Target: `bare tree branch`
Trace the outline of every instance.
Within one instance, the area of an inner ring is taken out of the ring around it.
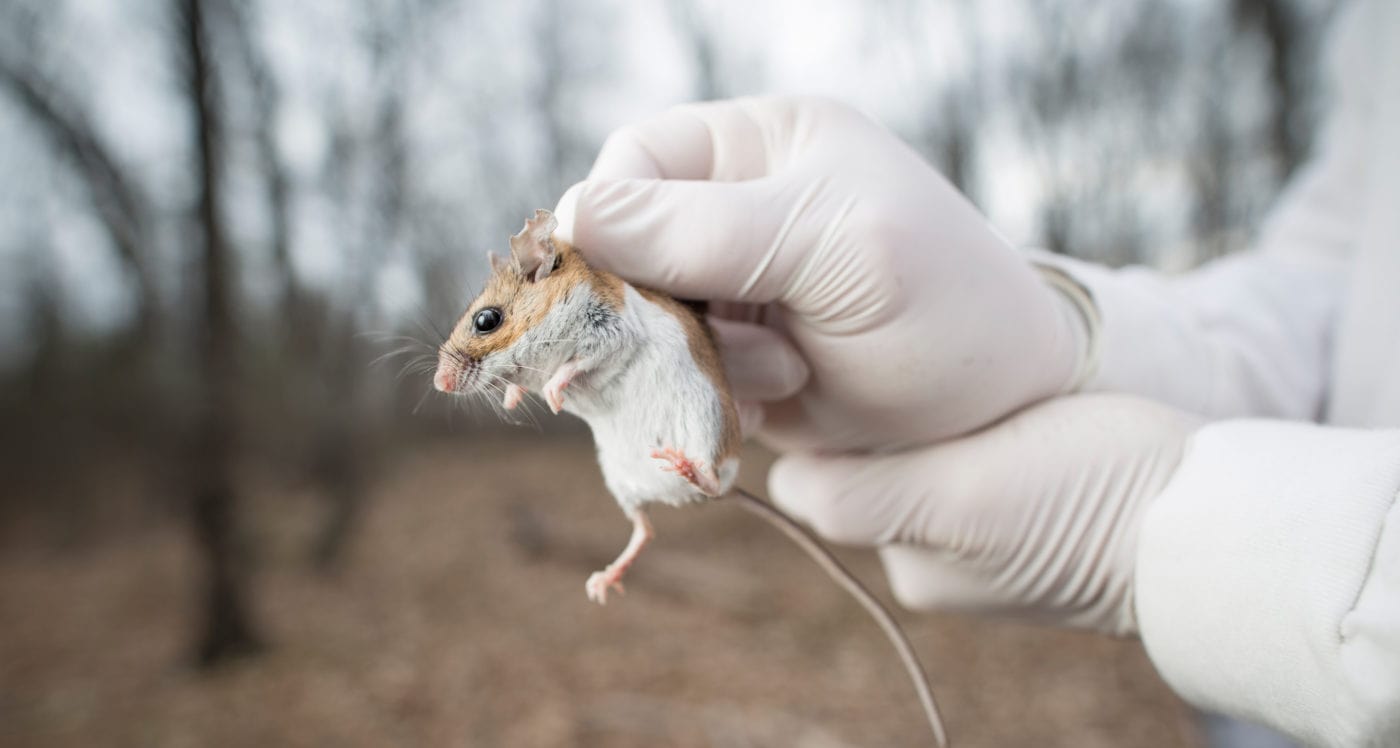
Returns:
[[[151,231],[151,210],[145,195],[108,147],[98,136],[90,121],[32,66],[0,58],[0,87],[9,91],[14,99],[52,142],[59,154],[73,165],[83,178],[92,204],[114,247],[136,282],[138,289],[138,328],[145,332],[154,319],[157,292],[147,260],[147,248]]]

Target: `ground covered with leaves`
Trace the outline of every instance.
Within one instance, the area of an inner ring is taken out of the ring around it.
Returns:
[[[582,582],[624,545],[630,528],[603,487],[586,438],[532,438],[524,434],[429,448],[398,464],[377,486],[342,565],[331,574],[312,568],[301,551],[319,510],[315,498],[249,481],[244,514],[260,559],[255,580],[256,615],[268,644],[264,653],[199,673],[188,662],[199,599],[197,562],[186,529],[175,519],[117,523],[81,543],[60,547],[10,526],[0,547],[0,744],[8,746],[658,746],[902,746],[924,744],[928,736],[913,693],[890,647],[866,614],[778,533],[732,505],[656,511],[657,539],[627,579],[627,594],[600,608],[586,601]],[[899,613],[928,668],[957,746],[1192,746],[1198,743],[1189,712],[1160,682],[1137,642],[962,618]],[[873,553],[841,551],[856,572],[888,597]],[[741,484],[761,488],[764,458],[749,459]],[[124,489],[114,480],[112,503],[120,506]]]

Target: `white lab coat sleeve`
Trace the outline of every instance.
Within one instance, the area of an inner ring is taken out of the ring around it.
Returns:
[[[1182,462],[1163,493],[1146,512],[1140,531],[1134,600],[1142,640],[1157,669],[1178,694],[1200,707],[1268,724],[1310,744],[1345,746],[1400,746],[1400,474],[1400,430],[1356,430],[1276,421],[1238,420],[1207,425],[1190,440]]]
[[[1339,20],[1331,39],[1334,102],[1324,126],[1317,155],[1302,167],[1264,223],[1253,249],[1212,262],[1177,277],[1138,267],[1117,270],[1044,252],[1032,252],[1032,261],[1057,266],[1090,290],[1101,321],[1097,368],[1081,389],[1138,393],[1210,417],[1268,416],[1313,419],[1321,414],[1331,361],[1331,343],[1358,226],[1366,171],[1365,147],[1374,109],[1365,90],[1357,89],[1355,68],[1366,65],[1365,53],[1347,40],[1357,35],[1361,20],[1353,13]]]

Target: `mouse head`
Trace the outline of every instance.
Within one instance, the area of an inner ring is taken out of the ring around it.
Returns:
[[[502,388],[506,384],[533,380],[540,370],[556,366],[564,348],[559,344],[567,331],[567,320],[561,319],[571,293],[589,273],[574,247],[551,237],[558,223],[550,212],[538,209],[521,231],[510,239],[510,259],[490,254],[492,274],[481,294],[472,302],[441,347],[433,385],[441,392],[464,394]]]

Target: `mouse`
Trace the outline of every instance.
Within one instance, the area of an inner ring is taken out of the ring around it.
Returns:
[[[794,541],[867,610],[893,644],[912,680],[938,746],[948,742],[925,672],[904,632],[883,604],[807,528],[775,506],[734,485],[739,467],[743,428],[725,373],[716,339],[701,305],[679,301],[664,293],[629,283],[617,275],[592,266],[578,248],[556,236],[557,220],[548,210],[538,210],[509,241],[509,256],[488,253],[491,273],[482,291],[472,300],[439,347],[432,386],[443,394],[497,397],[506,410],[516,409],[528,394],[540,396],[554,414],[569,413],[582,419],[591,429],[604,482],[631,524],[630,538],[616,559],[587,578],[584,590],[591,601],[606,605],[610,592],[624,593],[623,577],[655,535],[646,511],[652,505],[684,506],[731,496],[747,510],[765,519]]]
[[[731,488],[739,467],[740,423],[710,329],[697,311],[664,294],[631,285],[618,276],[589,266],[577,249],[553,236],[558,222],[548,211],[539,210],[510,241],[510,256],[489,255],[493,273],[440,348],[433,386],[446,394],[498,387],[504,408],[517,408],[527,391],[541,395],[553,413],[567,412],[582,418],[592,431],[605,484],[632,525],[631,539],[615,561],[589,577],[584,588],[590,600],[606,605],[610,590],[622,590],[624,574],[655,534],[646,512],[647,504],[685,505],[720,496]]]

